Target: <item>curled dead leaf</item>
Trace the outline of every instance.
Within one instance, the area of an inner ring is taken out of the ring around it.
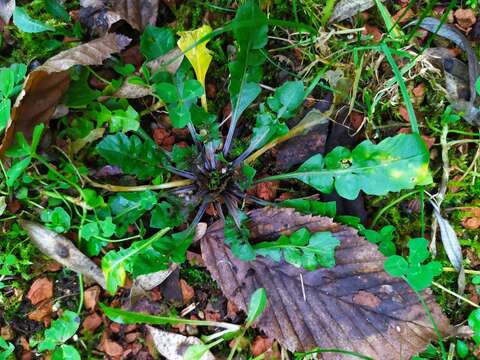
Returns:
[[[223,225],[220,221],[212,225],[201,242],[202,253],[208,270],[219,284],[227,298],[240,308],[246,310],[249,298],[256,289],[262,287],[267,291],[268,305],[258,322],[258,327],[270,337],[276,339],[291,351],[304,351],[317,347],[342,349],[356,352],[378,359],[392,359],[407,358],[423,350],[431,340],[436,338],[435,332],[417,296],[403,280],[391,278],[383,269],[384,258],[375,246],[356,234],[354,229],[334,223],[330,218],[299,215],[291,209],[260,209],[249,212],[251,236],[255,240],[269,240],[278,238],[282,234],[290,234],[304,226],[312,232],[329,231],[342,243],[336,253],[336,267],[309,271],[284,263],[277,263],[259,256],[255,261],[244,262],[237,259],[223,243]],[[426,291],[422,294],[441,333],[448,333],[451,329],[447,318],[442,314],[431,293]],[[344,359],[337,354],[323,353],[321,359]]]
[[[32,284],[28,292],[27,297],[33,305],[35,305],[45,300],[53,298],[53,282],[45,277],[41,277],[43,278],[36,279]]]
[[[34,244],[46,255],[50,257],[69,269],[95,280],[102,288],[106,289],[105,279],[103,273],[95,263],[76,248],[71,241],[47,228],[34,222],[24,220],[20,220],[20,225],[26,230]]]
[[[4,153],[13,141],[16,132],[22,132],[29,139],[36,124],[43,123],[48,124],[61,98],[68,88],[70,83],[70,77],[68,71],[73,65],[99,65],[113,54],[120,51],[132,41],[126,36],[115,34],[108,34],[103,37],[62,52],[46,61],[43,65],[37,68],[29,74],[25,81],[24,86],[13,107],[3,140],[0,146],[0,156]]]

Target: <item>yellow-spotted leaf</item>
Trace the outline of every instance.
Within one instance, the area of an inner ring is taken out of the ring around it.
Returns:
[[[205,90],[205,80],[207,71],[212,59],[210,51],[206,46],[208,40],[196,45],[197,46],[192,47],[195,43],[203,37],[212,32],[212,28],[208,25],[204,25],[196,30],[180,32],[178,34],[180,37],[177,43],[178,47],[182,50],[194,69],[197,79],[202,85]],[[206,95],[204,94],[201,99],[203,108],[207,111]]]

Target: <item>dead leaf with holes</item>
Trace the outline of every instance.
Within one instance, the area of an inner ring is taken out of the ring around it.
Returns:
[[[206,266],[223,291],[227,298],[245,311],[251,295],[258,287],[266,288],[268,300],[267,308],[256,324],[269,337],[274,338],[291,351],[306,351],[316,347],[340,349],[357,352],[375,359],[405,359],[424,350],[428,343],[436,339],[436,334],[417,296],[403,280],[390,277],[383,269],[384,258],[374,245],[357,235],[356,230],[334,223],[330,218],[300,215],[292,209],[260,209],[249,212],[251,239],[264,241],[276,239],[282,234],[290,234],[304,226],[312,232],[329,231],[342,243],[336,252],[336,266],[328,269],[322,268],[315,271],[309,271],[262,257],[250,262],[244,262],[234,257],[229,248],[224,245],[223,222],[215,222],[201,241],[202,252]],[[450,325],[429,291],[424,291],[423,296],[441,333],[447,335],[450,331]],[[345,359],[345,356],[334,353],[321,353],[320,359]]]
[[[21,132],[29,139],[34,127],[41,122],[47,124],[54,113],[55,109],[61,98],[68,89],[70,82],[70,76],[68,70],[75,65],[100,65],[114,53],[120,52],[132,41],[126,36],[112,33],[100,38],[59,53],[29,74],[25,81],[24,86],[13,107],[3,140],[0,146],[0,156],[4,153],[11,144],[16,132]]]

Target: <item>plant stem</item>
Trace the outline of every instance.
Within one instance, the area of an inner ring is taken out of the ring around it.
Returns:
[[[85,178],[92,186],[114,192],[139,192],[147,190],[158,190],[174,188],[188,185],[193,184],[193,180],[187,179],[174,181],[156,185],[147,185],[129,186],[125,186],[108,184],[104,184],[98,183],[92,180],[87,177]]]
[[[77,311],[77,314],[80,314],[83,306],[84,298],[84,291],[83,280],[83,276],[80,274],[78,274],[79,286],[80,293],[79,296],[79,303]]]
[[[480,305],[479,305],[460,295],[445,287],[438,283],[434,281],[432,281],[432,285],[436,286],[437,287],[443,291],[463,301],[476,308],[480,308]]]

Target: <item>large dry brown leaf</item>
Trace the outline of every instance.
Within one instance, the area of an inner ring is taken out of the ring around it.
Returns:
[[[321,269],[310,272],[285,263],[276,263],[260,256],[253,262],[243,262],[237,259],[223,243],[223,226],[221,222],[213,224],[201,242],[202,253],[207,267],[229,300],[245,311],[250,296],[256,288],[264,287],[267,293],[268,303],[266,310],[259,320],[258,325],[269,337],[275,338],[291,351],[305,351],[315,347],[343,349],[360,353],[378,359],[409,359],[411,355],[422,351],[430,341],[437,339],[432,326],[417,297],[404,281],[390,277],[383,270],[384,257],[377,251],[376,247],[357,235],[355,230],[332,222],[330,218],[299,215],[291,209],[261,209],[250,212],[252,239],[276,239],[281,234],[289,234],[303,226],[312,231],[330,231],[342,242],[336,253],[336,267],[329,269]],[[449,333],[450,325],[429,292],[423,292],[425,298],[441,333]],[[332,353],[323,353],[321,359],[345,359],[343,355]]]
[[[129,23],[135,30],[143,31],[147,25],[155,25],[158,14],[159,0],[81,0],[80,4],[82,8],[80,13],[81,21],[86,27],[97,33],[104,33],[116,22],[122,19]]]
[[[41,123],[47,123],[53,114],[59,101],[68,88],[70,81],[68,69],[75,65],[99,65],[113,54],[120,51],[130,43],[130,39],[122,35],[114,34],[108,34],[103,37],[62,52],[51,58],[28,75],[24,87],[13,108],[3,141],[0,147],[0,156],[10,146],[16,132],[21,132],[29,139],[35,125]]]

